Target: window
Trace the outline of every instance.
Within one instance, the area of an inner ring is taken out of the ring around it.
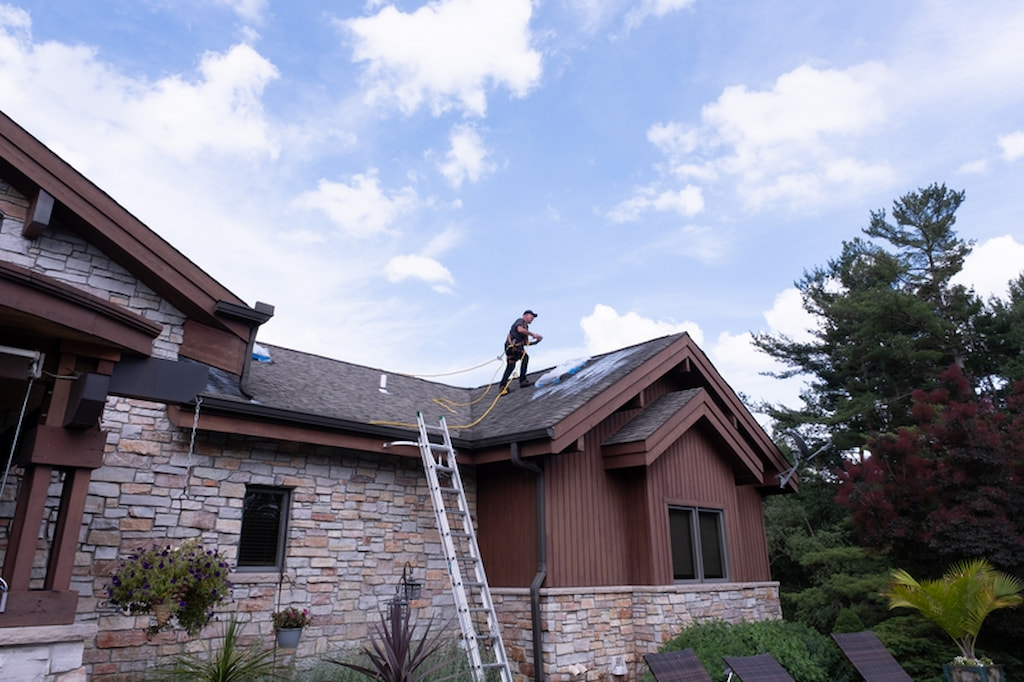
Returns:
[[[727,578],[723,516],[721,510],[669,506],[669,524],[673,570],[674,581],[692,581],[723,580]]]
[[[286,489],[254,486],[248,486],[244,498],[241,531],[237,565],[239,570],[281,570],[283,566],[288,513],[290,505],[290,491]]]

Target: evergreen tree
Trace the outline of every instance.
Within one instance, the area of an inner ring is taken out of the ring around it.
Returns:
[[[909,421],[912,391],[933,386],[937,375],[953,362],[972,372],[971,361],[978,343],[974,325],[984,309],[981,300],[971,291],[951,283],[973,245],[959,238],[954,231],[955,213],[966,195],[935,184],[894,201],[891,224],[884,210],[872,212],[869,226],[863,230],[866,237],[844,242],[841,254],[826,265],[807,271],[796,284],[802,295],[803,307],[818,320],[810,341],[797,341],[785,335],[755,334],[755,345],[786,366],[776,377],[805,376],[810,386],[802,393],[803,409],[768,408],[781,429],[817,427],[817,432],[826,431],[834,447],[833,453],[862,447],[872,432],[892,432]]]

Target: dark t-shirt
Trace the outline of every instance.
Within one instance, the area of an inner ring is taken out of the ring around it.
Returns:
[[[515,345],[525,345],[528,339],[527,335],[519,332],[517,328],[521,326],[528,329],[529,325],[524,318],[518,318],[511,327],[509,334],[509,338]]]

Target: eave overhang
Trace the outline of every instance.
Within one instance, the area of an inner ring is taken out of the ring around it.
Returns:
[[[84,342],[149,356],[152,352],[153,342],[163,330],[162,326],[138,314],[47,276],[7,262],[0,262],[0,324],[7,318],[17,319],[17,327],[31,330],[37,335]]]

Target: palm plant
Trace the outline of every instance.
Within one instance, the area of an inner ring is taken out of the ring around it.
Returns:
[[[918,581],[901,569],[893,570],[891,588],[883,594],[889,599],[889,608],[905,607],[915,609],[946,632],[958,646],[964,659],[978,661],[975,651],[976,640],[983,623],[990,613],[1001,608],[1015,607],[1022,602],[1022,583],[1011,575],[998,571],[985,559],[975,559],[956,563],[951,566],[941,579]]]

